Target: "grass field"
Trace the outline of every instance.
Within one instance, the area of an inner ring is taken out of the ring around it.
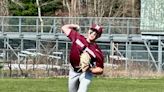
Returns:
[[[89,92],[164,92],[164,78],[158,79],[121,79],[123,78],[116,79],[98,78],[94,78],[89,88]],[[67,89],[67,78],[47,78],[43,79],[0,79],[0,92],[68,92]]]

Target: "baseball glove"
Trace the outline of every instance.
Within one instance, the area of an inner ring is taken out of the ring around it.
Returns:
[[[84,72],[89,68],[91,58],[89,54],[87,52],[83,52],[80,56],[80,67],[79,72],[81,69],[83,73]]]

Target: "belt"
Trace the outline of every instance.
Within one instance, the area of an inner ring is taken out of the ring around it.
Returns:
[[[78,68],[73,68],[74,71],[78,73],[82,73],[82,69]]]
[[[72,68],[70,69],[77,73],[82,73],[82,68],[81,70],[79,66],[74,66],[74,68],[71,64],[70,68]]]

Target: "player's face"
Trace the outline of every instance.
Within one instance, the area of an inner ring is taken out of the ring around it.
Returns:
[[[89,28],[88,35],[89,40],[93,41],[94,40],[96,39],[98,34],[97,35],[96,31],[94,31],[90,29]]]

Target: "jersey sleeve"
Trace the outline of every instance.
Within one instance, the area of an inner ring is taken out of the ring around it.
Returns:
[[[96,66],[99,67],[104,68],[104,61],[103,57],[97,57],[96,60]]]
[[[99,67],[104,68],[104,58],[103,53],[99,47],[97,46],[96,46],[98,50],[98,52],[96,51],[97,52],[96,55],[96,66]]]
[[[71,31],[69,35],[67,36],[73,43],[80,35],[78,32],[72,29],[71,30]]]
[[[91,61],[91,65],[99,67],[104,68],[104,57],[102,51],[98,48],[91,48],[93,49],[89,48],[86,48],[86,50],[90,55],[92,59]],[[96,45],[95,47],[97,47]]]

